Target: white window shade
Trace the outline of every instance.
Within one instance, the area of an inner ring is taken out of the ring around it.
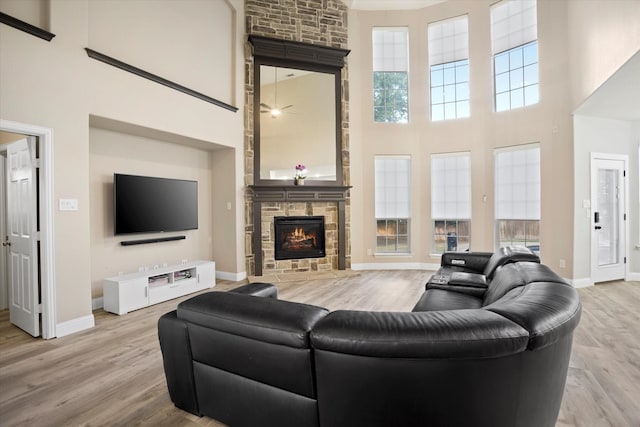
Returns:
[[[429,66],[437,65],[467,59],[468,57],[468,19],[467,15],[457,17],[432,23],[428,25]]]
[[[496,218],[502,220],[506,219],[539,220],[541,215],[540,202],[541,197],[540,190],[540,150],[538,146],[514,150],[500,150],[495,152],[495,164]]]
[[[536,0],[504,0],[491,7],[491,24],[492,52],[494,55],[525,44],[537,39],[537,9]]]
[[[432,208],[432,218],[437,219],[467,219],[471,218],[471,184],[470,153],[460,153],[462,154],[438,155],[431,156],[431,186]]]
[[[411,189],[410,185],[411,173],[411,159],[407,156],[377,156],[375,160],[375,215],[377,219],[396,218],[410,218],[410,210]]]
[[[372,35],[373,49],[373,71],[396,72],[408,72],[408,29],[405,27],[379,27],[373,29]]]

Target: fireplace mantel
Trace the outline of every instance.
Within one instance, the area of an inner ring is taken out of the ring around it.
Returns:
[[[347,194],[351,186],[306,185],[301,186],[297,185],[249,185],[248,187],[251,191],[254,202],[268,202],[291,201],[320,201],[324,202],[331,201],[345,201],[347,198]]]
[[[351,186],[309,185],[300,186],[292,185],[248,185],[253,201],[253,229],[252,243],[255,259],[255,276],[261,276],[263,269],[262,238],[262,203],[275,202],[336,202],[338,215],[338,270],[344,270],[346,265],[346,217],[345,208],[348,192]]]

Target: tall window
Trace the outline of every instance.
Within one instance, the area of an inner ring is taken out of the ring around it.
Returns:
[[[498,112],[522,107],[538,103],[539,97],[538,54],[537,31],[537,13],[536,0],[504,0],[491,7],[491,27],[494,74],[495,107]]]
[[[538,144],[496,150],[494,155],[495,165],[495,182],[496,218],[495,239],[497,248],[507,245],[521,245],[526,246],[538,254],[540,250],[540,194],[540,149]]]
[[[383,122],[408,123],[408,29],[404,27],[397,28],[389,27],[373,28],[373,88],[374,122]]]
[[[410,253],[409,233],[410,229],[411,193],[411,158],[407,156],[375,156],[375,204],[376,228],[376,253]]]
[[[446,251],[457,251],[461,252],[470,250],[471,191],[470,153],[460,153],[437,155],[431,155],[431,187],[433,230],[432,249],[433,253],[442,253]]]
[[[430,67],[431,119],[435,121],[469,117],[470,113],[468,42],[468,17],[466,15],[428,24],[429,63]]]

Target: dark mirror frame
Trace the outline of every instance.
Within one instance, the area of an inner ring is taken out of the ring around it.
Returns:
[[[335,90],[335,105],[336,181],[306,180],[309,185],[336,186],[343,186],[342,109],[342,81],[341,74],[344,63],[344,59],[350,51],[343,49],[250,35],[248,39],[253,46],[254,68],[254,93],[253,97],[254,103],[253,119],[254,147],[254,186],[274,186],[293,185],[293,164],[291,181],[265,179],[261,178],[260,159],[260,67],[263,65],[299,69],[330,74],[334,74]]]

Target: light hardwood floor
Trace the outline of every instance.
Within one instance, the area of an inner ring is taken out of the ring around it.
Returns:
[[[199,418],[174,407],[168,396],[157,337],[156,322],[161,315],[173,309],[184,297],[121,316],[114,315],[100,310],[95,311],[96,327],[73,335],[47,341],[30,337],[9,323],[7,310],[0,312],[0,426],[123,426],[142,425],[165,426],[222,426],[207,417]],[[582,320],[576,333],[564,399],[557,427],[640,426],[640,287],[639,282],[613,282],[579,290],[583,306]],[[332,309],[410,310],[422,292],[424,283],[431,273],[423,271],[374,271],[350,277],[278,284],[280,298],[319,305]],[[227,290],[239,284],[220,280],[214,290]]]

